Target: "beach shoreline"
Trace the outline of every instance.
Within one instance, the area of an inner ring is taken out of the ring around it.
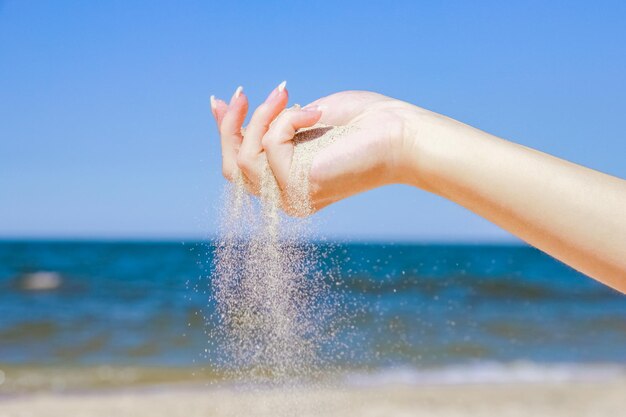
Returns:
[[[601,381],[553,382],[427,385],[393,384],[374,386],[334,385],[322,387],[297,388],[287,391],[283,389],[244,389],[228,386],[188,383],[64,393],[47,392],[23,394],[0,398],[0,417],[35,416],[61,417],[69,415],[90,417],[109,416],[187,416],[221,417],[248,416],[416,416],[525,416],[530,415],[553,416],[619,416],[626,406],[626,377]]]

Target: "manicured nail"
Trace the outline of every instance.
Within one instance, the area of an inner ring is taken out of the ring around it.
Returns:
[[[320,105],[310,104],[301,109],[304,111],[312,111],[323,112],[326,108],[326,106],[322,105]]]
[[[213,95],[210,96],[210,101],[211,109],[214,110],[216,109],[216,103],[215,96]]]
[[[244,87],[240,86],[236,89],[231,101],[236,99],[239,98],[242,92],[243,88]]]
[[[275,98],[285,90],[286,84],[288,82],[284,81],[283,81],[273,90],[272,91],[266,99],[266,102],[274,99]]]

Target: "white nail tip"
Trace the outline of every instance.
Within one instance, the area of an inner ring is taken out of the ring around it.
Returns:
[[[302,110],[307,111],[309,111],[314,112],[312,111],[318,112],[322,112],[325,107],[320,105],[307,105],[307,106],[302,109]]]
[[[212,109],[215,109],[216,107],[216,102],[215,97],[216,96],[212,95],[210,97],[210,104]]]
[[[284,91],[284,90],[286,86],[287,82],[286,80],[282,82],[281,82],[278,87],[278,91],[280,92]]]
[[[236,90],[234,96],[236,97],[234,98],[239,98],[239,96],[240,96],[243,89],[243,87],[242,86],[238,86]]]

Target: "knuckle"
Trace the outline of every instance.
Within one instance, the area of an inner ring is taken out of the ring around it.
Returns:
[[[248,153],[246,152],[240,152],[237,157],[237,166],[243,171],[249,171],[251,167],[252,163],[252,159]]]
[[[261,141],[262,147],[266,149],[271,147],[275,145],[277,143],[276,138],[276,136],[272,130],[271,130],[265,135],[264,135]]]
[[[222,119],[222,123],[219,124],[218,129],[219,133],[222,138],[228,135],[227,128],[226,130],[227,125]]]
[[[234,172],[235,168],[233,164],[229,163],[225,160],[222,165],[222,174],[225,179],[231,182],[234,177]]]
[[[280,134],[282,134],[287,131],[290,130],[291,126],[291,121],[289,116],[285,114],[285,117],[282,117],[276,120],[275,125],[275,131],[279,133]]]
[[[267,104],[268,103],[263,103],[257,108],[252,117],[252,120],[258,121],[260,123],[265,123],[269,124],[270,120],[267,120],[270,118],[271,114],[271,110]]]
[[[265,148],[274,146],[278,145],[285,140],[290,138],[294,135],[295,131],[289,119],[285,117],[279,117],[271,126],[266,134],[262,139],[262,146]]]

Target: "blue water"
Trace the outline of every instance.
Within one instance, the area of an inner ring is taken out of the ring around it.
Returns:
[[[337,271],[331,287],[344,301],[344,312],[348,318],[336,341],[344,344],[343,355],[335,360],[350,369],[429,368],[454,364],[530,362],[535,363],[605,363],[626,365],[626,297],[601,285],[532,248],[521,246],[439,245],[413,244],[371,244],[330,244],[323,249],[329,254],[321,268]],[[209,288],[212,248],[208,243],[152,242],[32,242],[0,242],[0,365],[65,365],[204,366],[211,362],[205,353],[208,343],[204,317],[210,313]],[[59,280],[57,288],[36,291],[28,288],[29,277],[40,271],[52,271]]]

